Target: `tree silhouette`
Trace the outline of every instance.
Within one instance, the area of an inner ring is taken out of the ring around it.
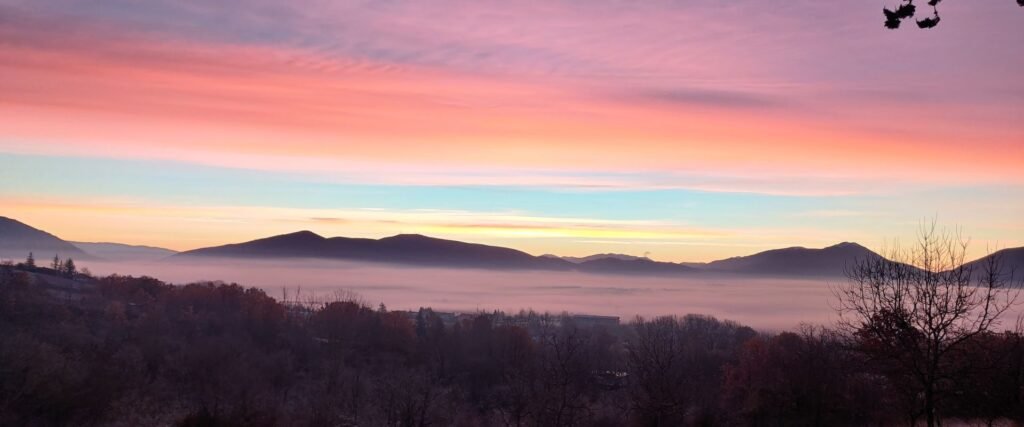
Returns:
[[[964,356],[968,344],[977,337],[987,334],[997,326],[1001,316],[1015,304],[1019,291],[1012,272],[1003,271],[999,256],[989,256],[978,266],[965,262],[967,243],[959,234],[937,230],[933,221],[922,225],[916,244],[906,248],[896,247],[883,258],[859,260],[847,268],[848,284],[837,290],[841,323],[857,341],[861,350],[887,371],[889,377],[912,398],[909,404],[912,417],[923,415],[929,427],[939,423],[939,406],[964,391],[955,387],[956,381],[966,375],[970,358]]]
[[[570,316],[522,312],[515,316],[500,312],[453,315],[424,308],[418,312],[381,311],[344,295],[329,301],[316,299],[276,301],[261,290],[217,282],[171,285],[149,277],[108,276],[71,284],[54,281],[39,287],[21,265],[0,264],[0,425],[341,425],[439,426],[444,425],[566,426],[659,425],[838,425],[898,425],[897,408],[921,403],[920,388],[907,387],[890,362],[872,357],[849,345],[855,336],[823,328],[801,327],[799,331],[775,334],[704,316],[667,317],[621,324],[589,325]],[[944,360],[942,416],[979,422],[1023,419],[1024,335],[1014,332],[975,335]],[[892,338],[891,342],[921,340],[909,317],[883,318],[875,324],[879,336]],[[79,297],[72,301],[50,290],[73,287]]]
[[[914,17],[917,11],[917,7],[912,0],[903,0],[900,4],[893,9],[887,8],[883,8],[883,13],[886,19],[884,23],[885,27],[891,29],[898,29],[903,21]],[[932,7],[932,16],[915,21],[917,25],[920,29],[928,29],[933,28],[938,25],[940,21],[937,6],[942,0],[928,0],[927,5]],[[1024,0],[1016,0],[1019,6],[1024,7]]]
[[[28,256],[27,256],[25,264],[30,268],[35,268],[36,266],[33,252],[29,252]]]
[[[77,271],[77,269],[74,263],[73,259],[69,258],[64,262],[62,269],[63,274],[69,277],[73,278]]]

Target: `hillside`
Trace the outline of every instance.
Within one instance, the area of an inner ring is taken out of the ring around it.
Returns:
[[[152,246],[132,245],[108,242],[69,242],[89,254],[105,260],[116,261],[156,261],[178,253],[172,250]]]
[[[572,264],[563,260],[544,257],[536,257],[521,251],[500,247],[435,238],[414,234],[406,234],[377,239],[348,238],[342,237],[326,238],[308,230],[241,243],[193,250],[177,254],[173,258],[198,257],[260,258],[321,258],[441,266],[558,270],[569,270]]]
[[[858,259],[873,259],[881,256],[857,243],[844,242],[839,244],[819,249],[799,247],[786,248],[766,251],[747,256],[735,257],[708,263],[702,267],[705,271],[774,276],[843,276],[847,265]]]
[[[987,268],[987,264],[991,259],[995,258],[999,265],[1002,274],[1006,277],[1011,276],[1018,281],[1024,279],[1024,247],[1017,247],[1000,250],[991,254],[965,264],[966,267],[972,268],[976,274],[984,274]]]
[[[44,263],[55,255],[65,258],[87,259],[91,257],[79,248],[72,244],[54,235],[35,228],[16,220],[5,217],[0,217],[0,257],[17,260],[23,260],[31,251],[39,263]]]

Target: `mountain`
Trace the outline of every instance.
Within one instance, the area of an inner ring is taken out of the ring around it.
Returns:
[[[875,259],[882,256],[856,243],[844,242],[839,244],[820,249],[795,247],[765,251],[753,255],[729,258],[705,264],[702,269],[707,271],[774,276],[815,276],[819,277],[834,276],[843,276],[847,265],[859,259]]]
[[[32,227],[19,221],[5,217],[0,217],[0,257],[16,260],[22,260],[26,258],[29,252],[33,253],[39,265],[47,264],[54,255],[66,258],[87,259],[91,258],[88,254],[72,244],[44,231]]]
[[[608,257],[596,258],[577,264],[577,269],[581,271],[597,273],[628,274],[655,275],[669,275],[693,273],[701,271],[696,268],[689,266],[675,263],[654,261],[647,258],[631,257],[633,258]]]
[[[820,249],[795,247],[773,250],[706,263],[676,263],[655,261],[645,257],[611,253],[597,254],[584,257],[534,256],[515,249],[434,238],[416,234],[404,234],[378,239],[337,237],[326,238],[310,231],[303,231],[234,244],[198,249],[179,253],[163,248],[110,243],[71,242],[7,217],[0,217],[0,258],[20,261],[33,251],[38,263],[45,264],[55,254],[61,257],[83,260],[100,258],[115,261],[154,261],[167,258],[205,257],[254,258],[322,258],[432,266],[509,269],[568,270],[605,274],[650,275],[668,275],[702,273],[719,273],[800,277],[842,277],[846,267],[855,260],[876,259],[882,257],[859,244],[846,242]],[[1024,278],[1024,247],[1001,250],[992,255],[1000,257],[1005,272],[1015,271],[1017,279]],[[968,263],[980,272],[988,256]]]
[[[646,258],[616,254],[601,254],[578,258],[564,258],[552,255],[535,256],[513,249],[434,238],[416,234],[404,234],[378,239],[347,238],[343,237],[325,238],[308,230],[241,243],[193,250],[177,254],[174,258],[195,257],[259,258],[321,258],[423,265],[487,268],[501,268],[555,270],[575,270],[598,273],[633,274],[673,274],[695,272],[694,268],[678,264],[652,261]]]
[[[104,242],[70,242],[75,246],[89,254],[106,260],[117,261],[156,261],[168,257],[177,253],[176,251],[157,247]]]
[[[583,257],[561,256],[550,254],[541,255],[542,257],[557,258],[577,264],[596,260],[612,258],[622,260],[631,260],[646,259],[646,257],[640,257],[631,255],[611,253],[604,253],[600,254],[596,254]]]
[[[327,239],[310,231],[301,231],[293,233],[264,238],[242,243],[232,244],[186,251],[179,253],[174,257],[201,256],[232,257],[236,258],[283,257],[287,258],[310,257],[330,258],[334,257]],[[337,240],[335,252],[341,249],[341,241]],[[344,239],[354,241],[363,239]]]
[[[483,267],[487,266],[513,268],[566,269],[570,267],[565,261],[536,257],[521,251],[508,248],[469,243],[428,237],[416,234],[403,234],[377,240],[379,253],[390,259],[414,263],[478,266]]]
[[[975,274],[984,274],[989,260],[995,257],[999,263],[1002,274],[1007,275],[1013,274],[1013,278],[1017,281],[1024,279],[1024,247],[1004,249],[965,264],[965,266],[972,268]]]
[[[645,258],[616,254],[599,254],[586,257],[565,259],[552,255],[535,256],[513,249],[434,238],[416,234],[405,234],[379,239],[349,238],[342,237],[326,238],[310,231],[302,231],[240,243],[193,250],[177,254],[173,258],[198,257],[252,258],[321,258],[436,266],[553,270],[574,270],[596,273],[663,275],[694,272],[699,270],[680,264],[658,262]]]
[[[664,275],[687,274],[701,271],[692,266],[681,263],[661,262],[652,260],[646,257],[612,253],[602,253],[582,257],[560,256],[548,254],[541,256],[547,258],[564,260],[574,264],[576,270],[590,273],[615,274]]]
[[[270,237],[248,242],[193,250],[177,254],[173,258],[196,257],[262,258],[319,258],[412,264],[417,265],[492,268],[558,270],[569,270],[573,265],[565,260],[543,257],[538,257],[513,249],[434,238],[416,234],[405,234],[379,239],[351,238],[340,237],[326,238],[308,230],[294,233]]]
[[[878,258],[877,254],[855,243],[842,243],[822,249],[811,249],[799,247],[771,250],[748,256],[731,258],[704,264],[660,262],[647,258],[616,254],[600,254],[579,258],[548,255],[535,256],[513,249],[434,238],[416,234],[404,234],[378,239],[336,237],[326,238],[310,231],[302,231],[240,243],[199,249],[178,253],[171,258],[202,257],[248,258],[320,258],[435,266],[514,269],[569,270],[603,274],[652,275],[669,275],[703,273],[722,273],[776,276],[815,277],[842,276],[847,264],[857,259]]]

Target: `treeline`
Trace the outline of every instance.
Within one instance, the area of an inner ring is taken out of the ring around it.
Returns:
[[[284,304],[257,289],[219,282],[172,286],[151,278],[114,276],[94,280],[77,298],[55,298],[27,273],[6,266],[0,269],[0,425],[363,426],[593,426],[761,425],[779,426],[906,425],[919,416],[920,393],[902,371],[873,360],[858,337],[812,326],[779,334],[762,333],[735,323],[697,315],[635,320],[622,325],[585,325],[558,315],[483,313],[450,322],[428,309],[412,314],[369,307],[347,298],[314,304]],[[988,333],[973,337],[968,351],[958,355],[964,370],[941,383],[953,398],[939,402],[941,417],[983,421],[1024,419],[1024,338],[1014,333]]]
[[[86,269],[80,272],[72,258],[62,259],[57,255],[55,255],[48,267],[44,267],[38,266],[33,253],[29,252],[25,260],[16,264],[9,261],[3,261],[4,265],[9,268],[15,267],[20,270],[30,272],[37,272],[69,278],[74,278],[80,275],[88,277],[92,274]]]

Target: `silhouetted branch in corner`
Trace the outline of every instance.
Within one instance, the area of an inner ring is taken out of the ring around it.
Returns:
[[[887,8],[883,8],[883,13],[886,19],[884,23],[885,27],[891,29],[898,29],[903,21],[914,17],[917,11],[917,7],[912,0],[903,0],[900,4],[893,9]],[[929,0],[926,4],[932,8],[932,16],[915,21],[918,27],[922,29],[929,29],[938,25],[940,21],[940,17],[938,13],[937,6],[942,0]],[[1019,6],[1024,7],[1024,0],[1016,0]]]

